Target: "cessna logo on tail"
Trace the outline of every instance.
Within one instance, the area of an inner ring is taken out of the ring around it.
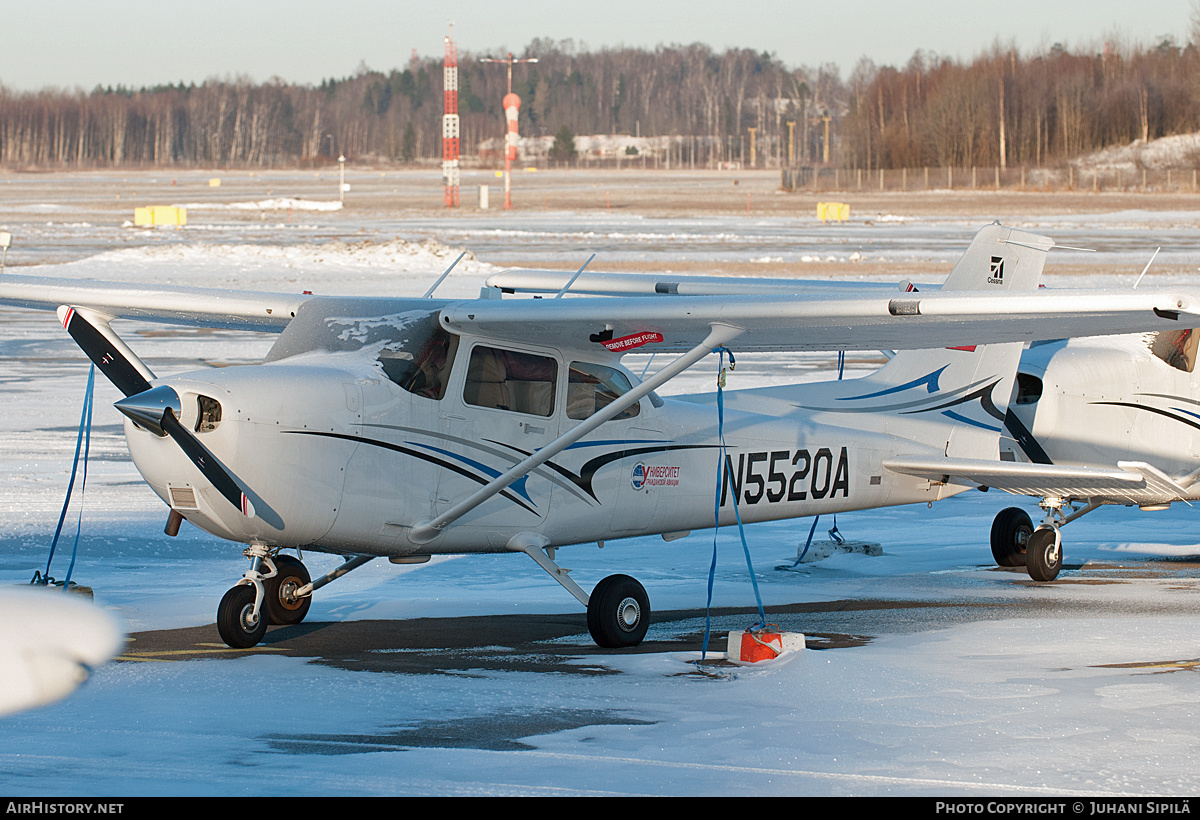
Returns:
[[[1003,257],[997,256],[991,256],[990,269],[988,280],[988,284],[996,284],[1003,285],[1004,263]]]

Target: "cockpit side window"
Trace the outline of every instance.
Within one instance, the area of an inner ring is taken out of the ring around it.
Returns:
[[[1182,329],[1174,331],[1161,331],[1156,333],[1151,344],[1151,350],[1153,354],[1169,365],[1184,372],[1192,373],[1196,364],[1198,336],[1194,329]]]
[[[567,392],[567,415],[569,419],[583,420],[602,409],[632,388],[628,376],[619,370],[602,365],[575,361],[570,364]],[[635,403],[615,416],[613,420],[633,418],[640,413],[640,403]]]
[[[444,397],[458,345],[458,337],[450,334],[440,327],[435,326],[417,353],[406,349],[385,348],[379,355],[378,361],[389,379],[410,393],[440,401]]]
[[[557,363],[553,358],[480,345],[472,349],[465,380],[463,399],[466,404],[548,417],[554,412]]]

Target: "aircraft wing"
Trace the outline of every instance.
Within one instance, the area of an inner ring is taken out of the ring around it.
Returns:
[[[1164,473],[1143,462],[1119,462],[1116,468],[1090,467],[917,456],[902,456],[884,460],[883,466],[891,471],[927,479],[936,483],[980,485],[1018,495],[1099,500],[1121,504],[1157,504],[1188,499],[1188,491]]]
[[[701,276],[673,276],[669,274],[646,274],[582,273],[572,282],[575,272],[527,269],[513,269],[489,276],[485,284],[509,293],[556,294],[571,281],[569,293],[573,295],[612,296],[790,294],[840,294],[869,291],[885,292],[898,290],[896,282],[875,282],[757,277]],[[919,291],[937,290],[941,285],[915,285]],[[903,282],[899,290],[905,290],[909,283]]]
[[[1200,288],[1179,288],[1111,291],[1061,290],[992,293],[981,291],[891,293],[850,289],[833,293],[708,295],[653,299],[641,297],[587,297],[564,299],[491,299],[442,302],[441,322],[451,332],[471,332],[501,340],[539,343],[577,349],[596,343],[621,352],[646,343],[645,352],[683,352],[707,339],[713,324],[738,328],[737,351],[920,349],[1200,327]],[[319,296],[106,282],[5,274],[0,277],[0,303],[53,311],[61,304],[90,310],[105,316],[211,327],[281,331],[304,303]],[[623,347],[618,344],[623,338],[636,340]]]
[[[1066,290],[992,293],[981,291],[894,294],[685,296],[665,300],[636,297],[488,300],[450,304],[442,310],[442,324],[451,332],[469,332],[513,342],[532,342],[578,349],[591,341],[620,351],[634,347],[613,347],[625,339],[650,340],[642,352],[685,351],[704,341],[714,323],[742,330],[733,346],[739,351],[920,349],[1127,333],[1200,326],[1200,289],[1181,287],[1176,289],[1105,291]]]
[[[147,285],[6,274],[0,277],[0,303],[16,306],[54,311],[61,305],[87,308],[113,318],[138,319],[217,328],[281,331],[294,316],[300,305],[313,296],[262,292],[212,289],[162,285]]]

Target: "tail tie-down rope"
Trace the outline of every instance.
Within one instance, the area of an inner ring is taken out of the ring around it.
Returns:
[[[717,474],[714,504],[714,537],[712,558],[709,571],[706,610],[706,623],[701,658],[702,662],[706,657],[711,630],[711,607],[717,559],[717,547],[719,531],[719,515],[723,485],[728,481],[732,487],[733,476],[728,476],[725,467],[727,459],[727,449],[723,429],[724,414],[723,407],[723,391],[726,380],[725,356],[729,355],[729,371],[735,370],[736,362],[733,353],[722,345],[712,350],[719,355],[717,384],[718,434],[719,442]],[[760,621],[749,629],[758,630],[766,627],[764,610],[741,518],[736,493],[732,493],[734,512],[750,578],[753,587]]]
[[[50,547],[45,574],[35,571],[31,584],[44,586],[61,585],[65,592],[73,586],[71,578],[75,564],[82,527],[83,502],[86,488],[87,470],[87,463],[90,451],[90,435],[93,402],[95,365],[93,364],[89,371],[73,464],[65,499],[54,536]],[[60,583],[50,576],[50,568],[70,504],[76,478],[80,465],[82,451],[82,472],[79,495],[77,528],[70,562],[65,579]]]

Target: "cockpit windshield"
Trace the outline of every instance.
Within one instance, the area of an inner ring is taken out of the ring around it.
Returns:
[[[434,399],[442,399],[459,339],[443,329],[439,321],[439,306],[432,308],[430,300],[399,299],[384,301],[376,299],[331,299],[312,300],[302,306],[266,358],[268,362],[317,351],[332,353],[367,351],[375,352],[375,360],[387,378],[409,392]]]

